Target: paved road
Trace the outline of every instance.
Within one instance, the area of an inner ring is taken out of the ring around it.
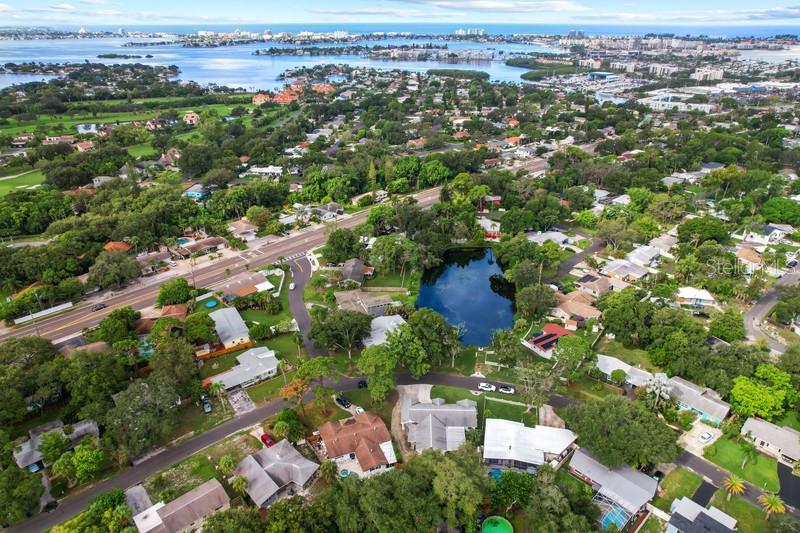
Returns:
[[[138,311],[154,304],[158,292],[159,284],[144,280],[102,301],[108,306],[101,311],[91,312],[92,302],[79,303],[73,310],[63,314],[40,320],[35,324],[6,329],[0,333],[0,341],[10,338],[31,335],[39,335],[52,340],[66,338],[80,333],[83,329],[95,326],[114,309],[129,305]],[[311,249],[323,245],[326,239],[325,227],[320,225],[278,240],[257,249],[255,254],[250,249],[234,257],[214,262],[202,270],[196,270],[194,275],[197,286],[210,286],[244,270],[246,264],[251,269],[273,263],[280,257],[289,257],[302,254]],[[427,207],[437,202],[439,198],[440,188],[434,188],[414,195],[420,206]],[[351,228],[363,223],[368,215],[368,210],[336,222],[338,226]],[[191,281],[191,275],[185,274],[186,279]]]
[[[67,498],[51,513],[42,513],[10,529],[8,531],[35,532],[45,531],[71,518],[85,509],[90,499],[107,491],[117,488],[124,489],[142,482],[148,477],[202,450],[275,414],[290,404],[282,400],[273,400],[248,413],[228,421],[204,433],[165,451],[104,481],[100,482],[78,494]],[[480,382],[485,381],[500,386],[502,382],[485,379],[441,374],[430,374],[423,377],[421,381],[416,381],[409,375],[405,374],[396,376],[398,385],[426,383],[424,384],[454,386],[475,389]],[[329,386],[344,393],[355,389],[359,378],[342,378]],[[575,400],[554,394],[550,401],[556,407],[562,407],[575,403]],[[306,402],[313,400],[313,393],[308,393],[305,398]]]
[[[676,459],[675,463],[688,469],[703,477],[707,481],[716,487],[721,489],[724,480],[729,474],[728,472],[719,468],[712,463],[687,451],[683,451],[681,455]],[[792,501],[796,501],[797,497],[790,493],[793,489],[793,485],[788,484],[785,488],[782,483],[780,494],[786,504],[788,512],[796,517],[800,518],[800,512],[789,503]],[[764,492],[747,481],[745,491],[741,497],[760,508],[757,498]]]
[[[747,336],[749,340],[755,341],[761,338],[766,339],[769,347],[772,351],[782,354],[786,348],[784,344],[766,335],[761,328],[761,324],[767,315],[777,302],[780,294],[779,293],[781,286],[789,286],[797,284],[800,279],[800,273],[796,272],[790,272],[777,281],[775,285],[762,295],[760,299],[745,313],[744,322]]]
[[[295,285],[295,290],[289,292],[289,304],[292,315],[296,322],[303,337],[303,341],[306,351],[310,356],[315,357],[326,355],[326,351],[317,347],[314,342],[308,338],[308,333],[311,324],[311,320],[303,298],[303,289],[310,278],[312,273],[310,263],[305,256],[290,263],[292,274],[292,280]]]

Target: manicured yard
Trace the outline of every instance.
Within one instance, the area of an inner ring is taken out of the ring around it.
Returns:
[[[408,305],[413,306],[416,301],[421,283],[421,274],[414,272],[406,272],[404,279],[399,273],[393,272],[387,272],[383,273],[377,273],[370,279],[365,280],[364,286],[369,287],[402,287],[406,289],[408,293],[387,293],[390,297],[401,301]]]
[[[457,372],[462,375],[469,376],[475,372],[476,356],[476,346],[467,346],[461,350],[455,359],[455,368],[449,363],[441,367],[436,368],[431,371],[453,372]]]
[[[393,407],[397,400],[397,393],[393,391],[382,404],[374,403],[367,389],[357,389],[345,393],[344,396],[355,406],[360,406],[369,411],[374,412],[380,416],[389,428],[391,425],[391,415]],[[337,407],[337,409],[344,412],[342,409]]]
[[[607,397],[615,395],[615,393],[605,387],[603,383],[586,378],[576,381],[574,381],[564,388],[564,392],[571,397],[581,400],[601,400]]]
[[[219,374],[228,370],[237,364],[237,356],[241,354],[245,350],[241,350],[229,353],[222,356],[204,361],[203,365],[200,369],[200,375],[202,379]]]
[[[678,467],[669,473],[661,482],[659,491],[660,493],[653,502],[655,506],[669,513],[673,500],[682,498],[683,496],[690,497],[695,493],[702,483],[702,478],[690,471],[684,468]]]
[[[606,338],[602,338],[596,345],[596,349],[598,353],[615,357],[633,366],[637,366],[651,372],[661,372],[660,368],[653,364],[650,360],[649,354],[644,350],[627,348],[619,342],[615,340],[610,340]]]
[[[652,515],[651,515],[643,525],[638,531],[640,533],[660,533],[664,531],[664,525],[659,519]]]
[[[292,380],[296,371],[288,371],[285,376],[285,382],[283,375],[279,375],[273,378],[247,388],[246,390],[251,399],[257,404],[277,398],[279,393],[280,389],[284,387],[284,383]]]
[[[29,190],[40,184],[44,181],[45,177],[41,170],[33,170],[21,174],[13,178],[7,179],[8,178],[0,179],[0,196],[3,196],[11,192],[19,190]]]
[[[224,411],[222,406],[217,398],[211,396],[210,400],[212,404],[212,412],[208,414],[204,413],[201,407],[192,403],[184,404],[181,415],[178,419],[178,425],[167,438],[165,443],[168,443],[176,439],[200,434],[208,430],[233,416],[232,408],[227,404]]]
[[[448,403],[454,403],[463,399],[469,399],[477,402],[479,422],[482,428],[484,418],[487,414],[491,418],[499,418],[523,423],[527,426],[534,426],[537,422],[537,416],[535,410],[525,413],[526,407],[491,400],[491,398],[505,399],[518,402],[514,397],[505,396],[497,393],[475,394],[470,390],[462,388],[436,385],[432,389],[430,398],[442,398]],[[487,397],[485,402],[483,396]]]
[[[155,149],[153,147],[150,143],[143,143],[127,147],[126,149],[131,156],[136,157],[141,157],[149,155],[156,155]]]
[[[732,497],[728,502],[727,494],[723,489],[719,489],[712,498],[709,505],[716,507],[738,520],[737,529],[738,533],[761,533],[767,530],[767,525],[766,514],[758,507],[738,497]]]
[[[742,477],[758,487],[774,492],[779,490],[780,484],[777,472],[777,465],[776,461],[759,453],[754,457],[747,460],[744,469],[741,468],[745,455],[739,444],[727,438],[721,438],[706,449],[705,458],[725,469]]]

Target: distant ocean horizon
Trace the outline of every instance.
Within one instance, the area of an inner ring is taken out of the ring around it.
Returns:
[[[82,27],[90,31],[117,31],[121,27],[130,32],[154,32],[189,34],[204,30],[210,31],[229,32],[237,29],[249,32],[262,32],[266,30],[295,33],[303,31],[325,32],[344,31],[355,34],[366,34],[376,32],[409,32],[417,34],[450,34],[461,28],[480,28],[490,35],[513,34],[564,35],[572,31],[583,31],[588,35],[606,35],[611,36],[657,34],[673,34],[679,36],[703,36],[715,38],[754,37],[761,38],[787,34],[796,35],[800,33],[800,25],[708,25],[652,24],[642,25],[620,24],[542,24],[496,23],[489,24],[473,23],[405,23],[385,22],[363,23],[266,23],[235,24],[231,23],[211,24],[117,25],[98,24],[51,26],[43,26],[59,30],[76,31]]]

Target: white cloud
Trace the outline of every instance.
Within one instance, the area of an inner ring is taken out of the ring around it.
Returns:
[[[102,5],[109,4],[111,0],[80,0],[82,4],[95,5]]]
[[[515,13],[544,13],[567,12],[578,12],[587,11],[587,7],[577,2],[570,0],[400,0],[407,3],[424,4],[446,10],[467,10]]]
[[[404,18],[411,17],[418,17],[429,16],[429,14],[418,10],[413,10],[377,7],[366,7],[364,8],[322,8],[312,9],[311,12],[316,14],[340,16],[378,16]]]
[[[13,9],[8,4],[0,3],[0,12],[7,13],[13,11]]]
[[[76,7],[70,4],[66,3],[61,3],[63,4],[58,4],[51,6],[52,11],[67,12],[72,12],[76,11]]]

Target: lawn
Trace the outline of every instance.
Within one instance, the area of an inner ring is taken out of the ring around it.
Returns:
[[[442,398],[448,403],[454,403],[463,399],[469,399],[477,402],[479,422],[481,428],[487,411],[490,417],[522,422],[527,426],[531,427],[537,423],[537,418],[535,410],[525,414],[526,407],[491,400],[494,398],[507,399],[518,402],[513,398],[495,393],[475,394],[470,390],[462,388],[436,385],[432,389],[430,398]]]
[[[739,444],[727,438],[721,438],[707,448],[704,454],[705,458],[725,469],[742,477],[758,487],[773,492],[778,492],[780,485],[777,470],[777,462],[759,453],[754,458],[748,459],[743,470],[741,466],[744,458],[744,452]]]
[[[291,282],[290,276],[288,273],[280,293],[277,299],[281,305],[281,310],[276,314],[270,314],[262,310],[250,309],[239,312],[245,321],[273,326],[285,322],[290,321],[292,317],[288,299],[288,287]],[[275,282],[277,287],[277,280],[270,280]]]
[[[657,518],[652,514],[638,531],[638,533],[660,533],[664,531],[664,524]]]
[[[675,499],[680,499],[685,496],[690,498],[695,493],[702,483],[702,478],[690,471],[682,467],[678,467],[669,473],[661,482],[658,495],[653,502],[654,505],[665,512],[670,512],[670,506]]]
[[[212,404],[212,412],[208,414],[204,413],[200,406],[193,403],[190,403],[183,406],[181,415],[178,419],[178,424],[175,428],[165,440],[165,444],[182,437],[198,435],[231,418],[233,414],[232,408],[227,405],[225,411],[217,398],[212,397],[210,400]]]
[[[572,381],[568,386],[563,387],[564,393],[573,398],[580,400],[600,400],[616,394],[606,388],[603,383],[588,378],[584,378],[578,381]]]
[[[738,533],[761,533],[767,530],[767,524],[766,515],[761,509],[739,497],[732,497],[728,502],[727,494],[723,489],[719,489],[712,498],[710,505],[718,508],[738,520],[737,529]]]
[[[3,196],[11,192],[18,190],[26,190],[41,184],[44,181],[45,177],[41,170],[33,170],[21,174],[13,178],[6,178],[0,179],[0,196]]]
[[[432,369],[432,371],[438,371],[448,373],[457,372],[462,375],[469,376],[475,372],[476,358],[477,357],[476,353],[477,351],[475,346],[467,346],[461,350],[454,360],[455,365],[454,367],[449,363],[443,366]]]
[[[387,272],[383,273],[377,273],[370,279],[365,280],[364,287],[402,287],[407,290],[407,294],[397,293],[390,293],[389,296],[402,301],[406,304],[412,306],[415,304],[419,291],[421,283],[421,274],[414,272],[406,272],[404,279],[398,272]]]
[[[203,365],[200,369],[200,377],[203,379],[219,374],[228,370],[237,364],[237,358],[244,350],[239,350],[225,355],[204,361]]]
[[[284,375],[280,375],[252,386],[245,389],[252,400],[258,404],[277,398],[280,390],[287,383],[292,380],[296,371],[290,371],[285,374],[285,381]]]
[[[147,143],[143,143],[127,147],[126,149],[131,156],[136,157],[141,157],[151,155],[155,156],[156,154],[155,150],[152,145],[153,144]]]
[[[396,391],[392,391],[385,401],[379,404],[373,402],[367,389],[355,389],[343,395],[355,406],[362,406],[365,410],[377,413],[387,425],[387,427],[391,427],[391,415],[393,407],[397,400],[398,396]],[[344,412],[341,408],[337,409]]]
[[[659,372],[662,370],[652,363],[647,351],[639,349],[630,349],[625,347],[617,341],[603,338],[596,345],[597,352],[606,355],[615,357],[633,366],[637,366],[650,372]]]

